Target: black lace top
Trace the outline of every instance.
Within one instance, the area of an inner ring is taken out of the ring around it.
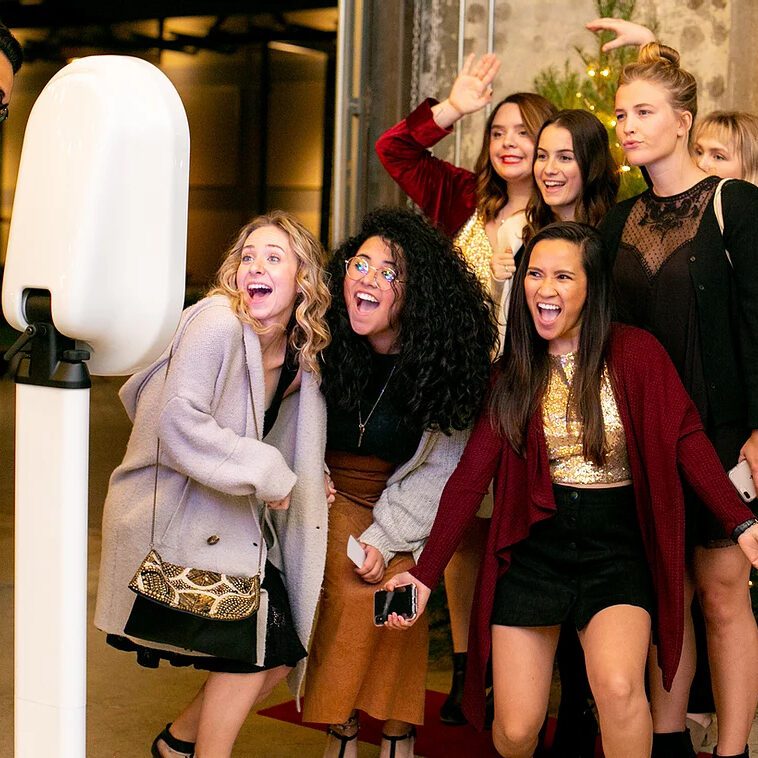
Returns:
[[[694,260],[693,241],[700,227],[704,212],[710,203],[719,180],[714,177],[708,177],[684,192],[671,197],[658,197],[650,189],[641,195],[632,207],[622,233],[614,268],[614,276],[622,319],[626,322],[650,330],[665,347],[704,420],[708,417],[708,400],[703,367],[696,294],[690,273],[690,263]]]
[[[359,408],[347,409],[327,406],[327,449],[363,455],[374,455],[388,462],[399,465],[409,460],[418,448],[423,430],[403,413],[393,398],[398,390],[395,377],[390,376],[397,361],[397,356],[372,353],[372,375],[360,403],[360,417],[365,427],[359,446]],[[386,389],[380,400],[379,396],[386,385]]]

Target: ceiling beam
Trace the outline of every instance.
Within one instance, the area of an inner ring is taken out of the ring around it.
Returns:
[[[337,0],[256,0],[162,0],[158,2],[150,0],[131,0],[127,2],[105,2],[101,0],[45,0],[39,3],[28,5],[15,0],[0,0],[0,19],[10,28],[42,28],[71,27],[175,17],[232,15],[253,15],[335,7]]]

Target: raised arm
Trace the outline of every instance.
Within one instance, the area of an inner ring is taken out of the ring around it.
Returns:
[[[625,46],[640,46],[655,41],[655,34],[647,27],[624,19],[604,17],[595,19],[585,25],[587,29],[596,33],[605,32],[611,32],[617,36],[603,45],[602,51],[606,53]]]
[[[501,65],[498,57],[494,54],[485,54],[479,59],[472,53],[467,57],[461,70],[456,78],[446,99],[432,107],[432,114],[435,122],[441,129],[449,129],[459,120],[466,115],[479,111],[492,101],[492,83]]]
[[[477,62],[470,55],[463,69],[455,81],[448,97],[440,103],[430,99],[425,101],[407,117],[384,133],[376,142],[376,151],[381,162],[392,178],[432,221],[450,235],[455,234],[476,209],[476,177],[472,172],[434,157],[428,149],[450,134],[452,125],[464,115],[480,109],[492,99],[491,83],[500,65],[495,56],[485,56]]]

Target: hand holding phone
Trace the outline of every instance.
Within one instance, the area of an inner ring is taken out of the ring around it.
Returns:
[[[756,488],[751,473],[750,465],[747,460],[743,460],[734,467],[728,473],[729,477],[743,501],[747,503],[756,498]]]
[[[377,590],[374,594],[374,624],[381,627],[387,621],[390,614],[394,613],[407,620],[415,620],[417,613],[417,587],[413,584],[397,586],[394,590]]]

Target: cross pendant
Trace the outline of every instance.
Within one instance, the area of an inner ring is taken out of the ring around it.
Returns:
[[[365,431],[365,424],[359,423],[358,427],[359,429],[359,433],[357,447],[360,447],[362,443],[363,436]]]

